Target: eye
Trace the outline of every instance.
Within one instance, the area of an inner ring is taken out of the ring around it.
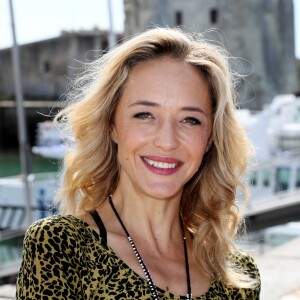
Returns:
[[[141,112],[134,114],[133,118],[134,117],[135,118],[145,120],[143,119],[148,119],[152,118],[152,115],[148,112]]]
[[[202,123],[199,119],[192,117],[186,117],[183,121],[183,123],[186,123],[192,125],[192,126],[201,125]]]

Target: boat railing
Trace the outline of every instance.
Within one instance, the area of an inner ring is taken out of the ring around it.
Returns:
[[[21,177],[16,176],[14,177],[0,178],[0,230],[13,229],[20,228],[25,226],[25,211],[24,186]],[[28,179],[29,183],[30,191],[31,222],[45,217],[54,214],[56,211],[54,204],[54,198],[59,186],[59,181],[57,173],[39,173],[35,174],[30,174]]]

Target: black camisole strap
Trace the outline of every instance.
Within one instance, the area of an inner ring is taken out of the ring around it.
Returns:
[[[92,211],[90,213],[98,227],[99,228],[100,236],[106,244],[107,242],[107,232],[104,224],[100,216],[96,210]]]

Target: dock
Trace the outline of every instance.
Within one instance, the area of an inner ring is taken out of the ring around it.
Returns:
[[[300,300],[300,238],[298,237],[282,245],[269,250],[262,254],[255,254],[253,255],[258,265],[260,271],[262,284],[261,295],[261,300]]]

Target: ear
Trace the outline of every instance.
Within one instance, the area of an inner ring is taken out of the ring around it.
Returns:
[[[208,141],[205,149],[205,153],[207,153],[210,149],[213,143],[213,140],[211,136],[210,137]]]
[[[115,126],[113,123],[111,126],[111,131],[110,136],[113,141],[117,144],[118,144],[118,138],[117,133],[115,127]]]

